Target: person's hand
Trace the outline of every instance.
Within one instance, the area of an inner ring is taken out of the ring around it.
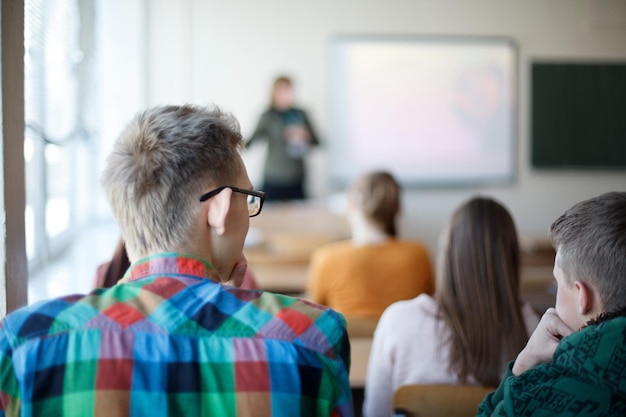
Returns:
[[[311,141],[311,137],[309,132],[304,125],[297,124],[293,124],[285,127],[285,136],[288,141],[292,143],[298,143],[307,144]]]
[[[525,371],[541,363],[550,361],[557,346],[562,338],[570,334],[574,331],[562,321],[554,308],[549,308],[542,317],[537,327],[531,336],[526,346],[519,354],[514,364],[512,371],[514,375],[519,375]]]

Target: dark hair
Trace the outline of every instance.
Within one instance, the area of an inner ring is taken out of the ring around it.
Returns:
[[[576,204],[559,217],[550,227],[550,234],[554,247],[558,252],[557,263],[564,273],[565,278],[570,284],[577,280],[591,283],[598,291],[606,313],[626,307],[626,192],[609,192]]]
[[[351,197],[358,208],[371,220],[378,224],[387,235],[393,237],[397,236],[396,221],[397,216],[400,209],[400,186],[393,176],[389,173],[384,171],[379,171],[366,174],[358,179],[351,185],[350,190]]]
[[[522,313],[519,287],[520,279],[520,256],[517,232],[512,218],[505,207],[490,198],[473,198],[458,208],[442,234],[438,256],[438,273],[436,295],[440,313],[451,332],[450,340],[442,342],[450,344],[450,357],[449,370],[457,375],[464,384],[471,375],[484,386],[498,386],[504,363],[515,356],[527,342],[528,334]]]
[[[125,245],[123,240],[120,238],[117,244],[113,255],[110,261],[102,264],[97,268],[96,277],[94,283],[94,288],[109,288],[117,284],[117,283],[124,275],[130,266],[131,264],[127,254]]]

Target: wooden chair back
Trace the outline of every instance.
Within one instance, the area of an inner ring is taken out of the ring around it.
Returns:
[[[494,388],[464,385],[455,386],[451,385],[423,385],[418,384],[401,386],[394,392],[393,405],[395,412],[394,416],[421,417],[471,417],[476,415],[478,407],[486,395],[494,390]]]

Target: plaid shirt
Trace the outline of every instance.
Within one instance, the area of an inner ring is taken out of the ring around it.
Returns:
[[[344,318],[333,310],[289,297],[253,290],[243,290],[219,284],[207,279],[213,267],[202,260],[171,253],[147,258],[133,265],[122,283],[108,289],[98,289],[87,295],[76,295],[48,301],[18,310],[5,318],[0,327],[0,416],[165,416],[236,415],[265,416],[274,415],[349,416],[353,414],[349,381],[349,345]]]

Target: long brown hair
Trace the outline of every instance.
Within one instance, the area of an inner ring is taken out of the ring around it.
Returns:
[[[473,198],[457,209],[442,236],[438,256],[438,275],[436,295],[440,312],[451,333],[450,339],[442,343],[449,343],[450,349],[449,371],[458,375],[461,382],[466,383],[469,375],[485,386],[496,386],[500,383],[504,362],[514,358],[527,341],[528,335],[522,314],[519,288],[520,276],[520,255],[516,229],[512,218],[506,208],[494,200],[486,198]]]
[[[95,288],[109,288],[117,284],[117,283],[124,275],[131,264],[127,254],[124,241],[120,238],[116,246],[115,251],[110,261],[100,265],[97,269],[94,285]]]

